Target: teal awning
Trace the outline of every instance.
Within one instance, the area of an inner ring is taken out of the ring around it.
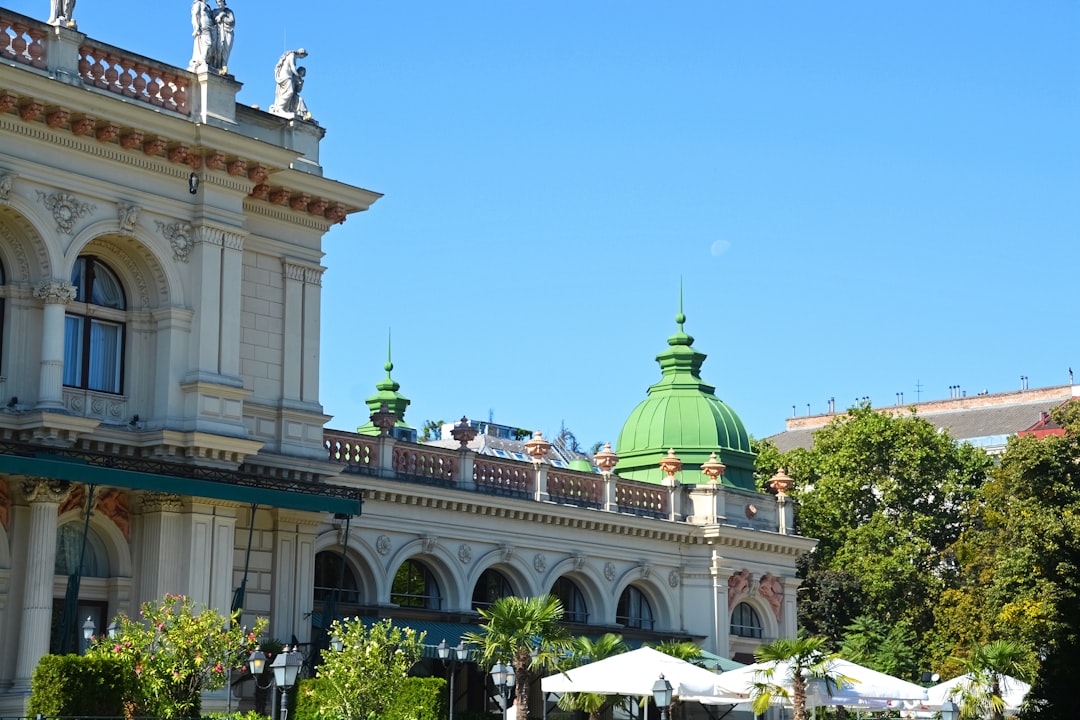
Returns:
[[[365,627],[388,620],[396,627],[413,629],[418,633],[424,633],[424,657],[438,657],[435,649],[444,639],[449,647],[454,647],[464,642],[463,634],[470,632],[479,633],[482,629],[480,625],[465,623],[457,623],[399,618],[382,618],[370,616],[358,616]],[[322,613],[316,612],[311,615],[312,626],[329,630],[329,622],[324,623],[324,617]],[[336,619],[341,620],[351,619],[346,616],[340,616]],[[472,659],[471,650],[467,661]]]
[[[361,501],[359,497],[346,497],[292,489],[288,490],[154,473],[91,465],[73,458],[47,455],[28,456],[0,454],[0,473],[40,477],[103,486],[111,486],[231,501],[304,511],[339,513],[356,516],[361,514]]]

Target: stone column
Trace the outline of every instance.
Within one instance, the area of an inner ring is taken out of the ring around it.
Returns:
[[[310,616],[312,612],[315,546],[315,529],[317,516],[298,515],[277,510],[275,523],[271,619],[269,634],[273,637],[288,640],[294,633],[300,642],[307,642],[310,638]]]
[[[44,301],[42,328],[42,339],[38,409],[64,410],[63,397],[63,380],[65,333],[65,306],[76,297],[77,288],[61,280],[54,280],[39,285],[34,292],[34,296]]]
[[[26,537],[26,557],[22,613],[15,681],[16,686],[28,685],[40,658],[48,653],[51,634],[58,506],[71,488],[68,482],[44,478],[28,478],[23,483],[23,493],[30,506],[29,528]]]
[[[729,580],[733,574],[733,570],[722,565],[724,559],[715,549],[712,554],[712,564],[710,570],[713,581],[713,600],[714,646],[711,652],[724,657],[730,657],[730,635],[731,611],[728,600],[728,592]]]

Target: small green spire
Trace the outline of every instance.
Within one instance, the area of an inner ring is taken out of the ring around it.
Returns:
[[[678,328],[677,332],[668,339],[668,344],[672,346],[691,346],[694,340],[693,337],[685,333],[684,328],[686,317],[683,311],[683,282],[680,276],[679,297],[679,310],[675,318]]]
[[[386,377],[376,384],[377,393],[364,400],[371,413],[378,412],[384,402],[387,406],[387,409],[397,416],[395,427],[412,428],[404,422],[404,413],[411,401],[399,393],[400,385],[392,378],[391,373],[394,367],[391,357],[391,333],[388,329],[388,341],[387,358],[384,368],[386,372]],[[380,431],[370,420],[356,430],[359,434],[370,435],[379,435]]]

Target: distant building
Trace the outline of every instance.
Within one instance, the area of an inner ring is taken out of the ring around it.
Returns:
[[[988,393],[910,404],[876,408],[880,411],[897,415],[915,413],[938,428],[948,432],[952,438],[982,448],[992,456],[1003,452],[1010,436],[1019,434],[1047,421],[1049,410],[1080,395],[1080,385],[1065,385],[992,394]],[[816,431],[844,413],[831,412],[825,414],[787,418],[785,431],[767,438],[784,453],[798,447],[811,448]]]

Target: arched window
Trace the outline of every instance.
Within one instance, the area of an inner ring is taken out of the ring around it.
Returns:
[[[426,566],[419,561],[407,560],[399,568],[393,580],[390,601],[403,607],[421,608],[435,610],[441,609],[441,598],[439,588],[434,576]]]
[[[641,591],[633,586],[628,586],[621,595],[616,610],[616,622],[630,628],[635,628],[647,630],[652,630],[654,621],[651,607],[647,599]]]
[[[112,393],[122,393],[123,354],[126,300],[121,284],[113,271],[94,256],[81,256],[75,261],[70,282],[78,289],[75,301],[69,305],[65,328],[64,385]]]
[[[474,610],[490,607],[496,601],[501,598],[514,595],[513,590],[505,576],[497,570],[489,568],[482,573],[474,589],[472,597],[472,606]]]
[[[731,615],[730,634],[735,636],[760,639],[762,635],[762,624],[759,616],[753,607],[744,601],[736,606]]]
[[[559,599],[564,609],[563,619],[567,622],[584,624],[588,622],[588,612],[584,597],[577,585],[567,577],[561,577],[556,580],[550,593]]]
[[[54,574],[66,576],[77,573],[82,552],[84,526],[82,522],[69,522],[57,528],[55,567]],[[82,557],[82,577],[109,578],[108,555],[104,543],[92,528],[87,528],[85,553]]]
[[[315,559],[313,598],[316,603],[326,603],[333,597],[335,588],[340,589],[335,599],[339,606],[339,610],[341,604],[358,605],[360,601],[359,594],[359,586],[354,573],[347,563],[343,563],[341,553],[332,551],[323,551],[316,554]]]

